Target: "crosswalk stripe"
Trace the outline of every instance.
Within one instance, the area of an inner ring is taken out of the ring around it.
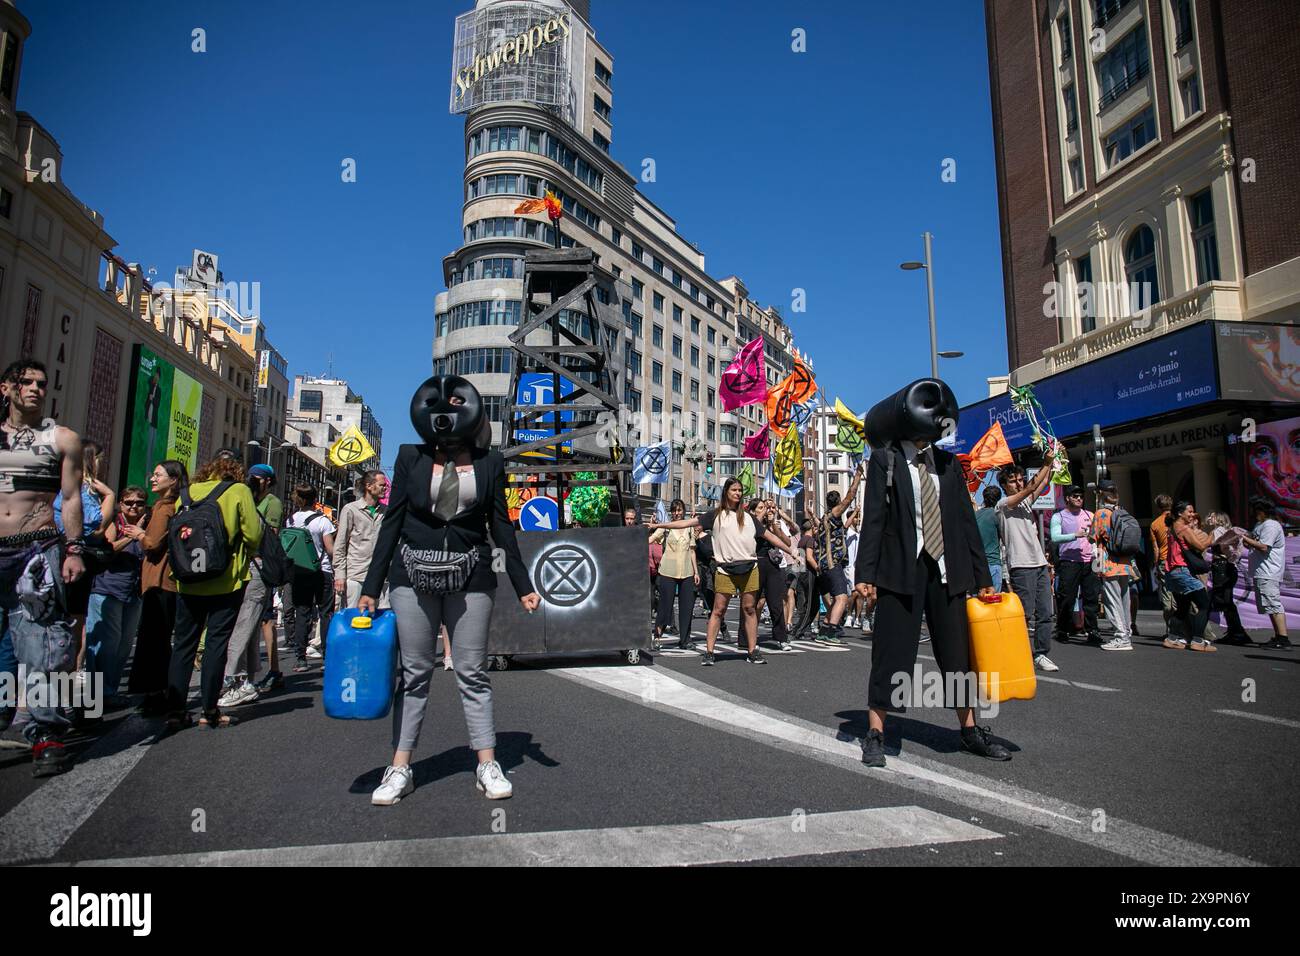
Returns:
[[[1082,689],[1100,692],[1120,692],[1121,689],[1081,682],[1068,680],[1063,678],[1051,677],[1038,673],[1035,680],[1044,682],[1060,684]],[[918,654],[918,658],[938,663],[935,658],[930,655]]]
[[[239,850],[79,862],[76,866],[258,866],[352,865],[377,866],[433,865],[444,866],[680,866],[746,862],[1002,838],[1002,834],[916,806],[900,806],[702,823],[452,837]]]
[[[1219,709],[1211,712],[1218,714],[1239,717],[1300,729],[1300,721],[1266,715],[1227,709]]]

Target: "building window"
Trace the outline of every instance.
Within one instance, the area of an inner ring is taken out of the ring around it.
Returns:
[[[623,235],[622,231],[619,228],[611,226],[611,233],[612,243],[616,246],[621,247]]]
[[[690,383],[690,390],[689,392],[691,400],[698,402],[700,395],[699,383],[698,380],[692,379]]]
[[[1075,282],[1081,333],[1085,334],[1096,329],[1095,306],[1093,292],[1093,275],[1091,259],[1091,252],[1074,259]]]
[[[603,64],[598,59],[595,63],[595,78],[603,85],[609,88],[612,82],[612,72]]]
[[[1198,284],[1219,280],[1220,276],[1211,189],[1207,189],[1189,198],[1188,204],[1192,230],[1191,236],[1194,249]]]
[[[715,360],[711,355],[706,360],[707,372],[709,376],[714,376],[716,373],[716,364]]]
[[[1179,90],[1184,120],[1200,112],[1202,108],[1202,104],[1197,75],[1193,73],[1179,82]]]
[[[612,107],[598,95],[594,95],[594,109],[596,114],[608,122],[611,122]]]
[[[676,358],[682,358],[682,346],[683,342],[681,337],[674,335],[672,341],[672,355]]]
[[[707,329],[706,339],[709,344],[715,344],[716,340],[716,332],[714,328],[711,327]]]
[[[632,255],[638,262],[642,262],[644,258],[644,249],[637,241],[632,241],[631,245],[632,249]]]
[[[716,435],[716,427],[714,422],[710,421],[707,424],[707,440],[710,442],[714,442]],[[712,400],[710,400],[710,407],[713,406]]]
[[[1130,0],[1094,0],[1094,21],[1097,26],[1102,26],[1116,16]]]
[[[681,307],[675,304],[673,307],[673,322],[681,325],[683,317],[683,311]]]
[[[665,266],[663,260],[656,256],[652,257],[651,265],[652,271],[661,276],[663,276]]]
[[[662,315],[664,307],[664,296],[657,292],[653,294],[653,304],[655,312]]]
[[[672,373],[672,391],[677,394],[681,394],[682,390],[682,372],[674,370]]]
[[[1068,14],[1062,16],[1057,19],[1056,23],[1061,52],[1061,58],[1062,62],[1070,60],[1072,56],[1072,39]]]
[[[1107,54],[1098,61],[1097,66],[1100,94],[1098,109],[1103,109],[1137,84],[1149,72],[1149,60],[1145,23],[1128,32]]]
[[[695,368],[700,368],[700,349],[696,346],[691,346],[690,351],[690,365]]]
[[[714,408],[716,403],[716,393],[715,389],[710,387],[706,390],[707,404],[709,408]],[[710,434],[709,438],[713,438],[712,434]]]
[[[598,131],[593,129],[592,134],[593,143],[604,152],[609,153],[611,145],[609,140]]]
[[[663,378],[663,364],[657,360],[652,363],[652,383],[658,385],[662,384]]]
[[[652,328],[652,343],[655,348],[662,349],[663,345],[663,327],[655,323]]]
[[[654,397],[652,400],[652,412],[657,415],[662,413],[663,404],[661,398]]]
[[[1173,0],[1174,21],[1176,30],[1175,39],[1175,51],[1180,50],[1191,42],[1194,37],[1194,32],[1192,8],[1192,0]]]
[[[1129,302],[1130,314],[1136,315],[1160,300],[1156,265],[1154,233],[1150,228],[1144,225],[1135,230],[1125,245],[1125,270],[1129,291]]]
[[[640,338],[643,333],[643,324],[641,315],[633,311],[629,308],[625,312],[625,320],[626,324],[634,336]]]
[[[511,372],[514,354],[510,348],[472,348],[450,353],[446,357],[433,361],[434,375],[502,374]]]
[[[1072,85],[1063,92],[1063,96],[1066,124],[1066,132],[1067,136],[1075,132],[1078,128],[1078,119],[1077,96],[1075,87]]]
[[[2,63],[0,61],[0,96],[12,102],[13,98],[17,56],[20,44],[18,37],[11,31],[5,35],[5,46]]]
[[[1079,157],[1069,160],[1068,167],[1069,177],[1070,181],[1069,186],[1069,192],[1071,195],[1078,192],[1083,188],[1084,184],[1082,160]]]
[[[644,284],[634,277],[633,277],[631,281],[634,300],[641,301],[643,297]]]
[[[1108,168],[1112,168],[1151,142],[1155,140],[1155,123],[1153,111],[1150,107],[1111,134],[1105,141],[1105,155]]]
[[[692,335],[698,335],[700,330],[700,321],[696,316],[691,316],[690,326]]]
[[[11,218],[12,210],[13,194],[7,189],[0,187],[0,217],[7,219]]]

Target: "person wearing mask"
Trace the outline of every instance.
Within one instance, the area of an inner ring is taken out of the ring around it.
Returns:
[[[1204,572],[1201,566],[1205,563],[1199,555],[1211,546],[1213,538],[1199,529],[1199,520],[1190,501],[1177,501],[1172,510],[1174,519],[1169,528],[1165,566],[1165,583],[1175,598],[1178,618],[1182,621],[1190,640],[1169,636],[1162,643],[1168,649],[1213,652],[1218,650],[1204,637],[1210,606],[1210,594],[1204,584],[1196,575]]]
[[[360,482],[361,496],[356,500],[344,506],[340,513],[337,532],[334,541],[334,590],[347,608],[355,607],[360,597],[362,585],[370,566],[374,546],[386,508],[381,502],[387,495],[390,486],[387,478],[381,470],[369,470],[363,475]],[[380,595],[380,608],[389,607],[387,593]]]
[[[1155,515],[1149,527],[1149,538],[1152,557],[1154,563],[1157,592],[1160,599],[1167,637],[1175,636],[1170,626],[1176,622],[1177,602],[1174,593],[1164,585],[1165,569],[1168,558],[1168,534],[1173,521],[1172,510],[1173,500],[1169,495],[1161,494],[1154,499]]]
[[[219,456],[199,469],[192,485],[181,491],[177,510],[182,512],[214,495],[228,542],[228,560],[225,568],[213,577],[193,582],[179,580],[174,643],[169,665],[167,730],[176,731],[192,723],[187,709],[189,686],[201,636],[205,641],[200,678],[200,726],[212,729],[233,725],[236,719],[221,712],[219,705],[225,669],[227,648],[251,575],[256,573],[252,564],[264,530],[250,489],[244,482],[244,469],[237,460]]]
[[[495,756],[496,741],[492,689],[487,670],[487,649],[497,585],[489,539],[505,556],[506,573],[523,609],[532,614],[541,604],[522,559],[507,504],[505,462],[499,451],[490,450],[490,426],[482,398],[471,382],[459,376],[441,375],[428,378],[417,390],[411,402],[411,421],[422,443],[401,445],[395,466],[392,491],[357,608],[373,615],[386,583],[396,620],[400,653],[400,675],[394,703],[393,758],[371,800],[374,805],[393,806],[414,789],[410,760],[420,738],[436,656],[436,641],[441,625],[446,626],[471,747],[477,752],[476,787],[489,799],[508,799],[514,791]]]
[[[1086,639],[1089,644],[1101,644],[1098,620],[1100,582],[1092,567],[1094,547],[1090,539],[1093,514],[1083,508],[1083,488],[1076,484],[1066,488],[1065,507],[1053,515],[1050,526],[1051,540],[1060,547],[1057,565],[1058,587],[1057,626],[1057,640],[1068,644],[1067,622],[1071,620],[1076,597],[1081,593]]]
[[[699,583],[699,572],[696,562],[693,531],[689,530],[673,530],[657,529],[650,536],[651,545],[660,545],[663,554],[658,566],[659,603],[655,623],[655,636],[656,646],[672,616],[673,602],[677,601],[679,629],[678,647],[687,650],[695,648],[691,636],[691,625],[696,589]],[[671,520],[679,520],[685,517],[686,505],[681,499],[675,499],[670,506]]]
[[[118,513],[104,536],[111,551],[94,579],[88,604],[87,627],[86,671],[101,674],[106,706],[119,707],[125,702],[118,693],[124,667],[136,638],[142,609],[141,572],[144,554],[142,546],[148,517],[147,492],[140,486],[128,486],[120,496]]]
[[[1038,470],[1032,481],[1027,481],[1025,470],[1015,463],[1000,469],[999,482],[1005,496],[994,502],[1001,520],[1001,538],[1005,548],[1006,568],[1012,590],[1022,603],[1036,668],[1047,673],[1060,670],[1049,656],[1055,617],[1053,599],[1053,576],[1032,504],[1048,485],[1052,468],[1044,466]]]
[[[1000,513],[996,506],[1002,495],[1001,488],[990,486],[985,488],[982,495],[984,507],[975,514],[976,522],[979,529],[995,592],[1002,591],[1003,575],[1001,529]]]
[[[169,664],[175,627],[177,592],[170,570],[167,529],[181,491],[189,484],[186,466],[178,460],[166,460],[156,465],[148,480],[156,499],[149,512],[140,543],[142,551],[141,582],[141,614],[128,688],[128,693],[144,695],[140,711],[145,717],[165,714]]]
[[[717,662],[714,653],[716,640],[732,596],[739,595],[741,606],[741,632],[748,645],[747,661],[754,664],[763,664],[767,662],[757,647],[757,594],[759,589],[758,548],[763,541],[780,548],[789,541],[752,515],[746,516],[740,479],[728,477],[721,490],[718,508],[704,514],[665,523],[651,523],[650,528],[683,529],[699,527],[710,533],[717,567],[713,584],[715,597],[706,637],[706,650],[701,663],[709,667]]]
[[[1255,588],[1257,611],[1269,616],[1275,636],[1261,646],[1273,650],[1289,651],[1293,646],[1289,639],[1285,612],[1280,591],[1284,570],[1286,546],[1284,532],[1280,522],[1275,519],[1276,507],[1270,499],[1258,495],[1249,501],[1255,524],[1250,535],[1243,537],[1243,543],[1252,550],[1248,557],[1248,570]]]
[[[1210,611],[1222,614],[1227,632],[1216,643],[1229,646],[1254,646],[1255,642],[1244,628],[1233,595],[1239,574],[1237,567],[1244,543],[1245,531],[1232,525],[1229,515],[1223,512],[1213,512],[1206,517],[1205,528],[1214,542],[1207,557],[1212,564],[1209,578],[1211,598]]]
[[[315,571],[295,565],[291,572],[290,589],[294,620],[294,644],[297,658],[293,672],[302,673],[309,669],[309,658],[322,658],[327,651],[327,632],[333,611],[334,597],[334,570],[332,562],[336,529],[334,522],[318,508],[316,490],[307,484],[294,487],[292,498],[294,509],[286,528],[305,529],[310,537],[318,565]],[[309,646],[311,631],[319,619],[320,652]]]
[[[1092,526],[1092,540],[1096,549],[1095,571],[1101,578],[1102,595],[1107,619],[1113,624],[1114,632],[1112,638],[1101,645],[1101,649],[1107,651],[1131,651],[1133,647],[1130,590],[1138,578],[1135,557],[1114,557],[1111,552],[1119,503],[1118,488],[1112,480],[1101,480],[1097,486],[1099,505]]]

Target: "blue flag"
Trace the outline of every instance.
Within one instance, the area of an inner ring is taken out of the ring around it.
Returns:
[[[655,523],[664,523],[668,522],[670,518],[666,504],[662,499],[657,499],[655,505]]]
[[[672,460],[671,444],[669,440],[646,446],[638,446],[634,449],[632,476],[633,484],[662,484],[668,481]]]

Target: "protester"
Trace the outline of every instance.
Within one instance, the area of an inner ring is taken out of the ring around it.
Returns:
[[[84,662],[85,646],[85,628],[92,585],[95,575],[100,569],[96,557],[106,557],[105,533],[116,517],[116,495],[102,479],[106,462],[103,448],[96,442],[87,440],[82,443],[81,453],[82,463],[81,507],[85,548],[82,555],[87,573],[65,588],[68,609],[73,618],[73,626],[77,641],[77,660],[79,668]],[[53,505],[55,525],[62,531],[62,498],[56,498]]]
[[[1118,521],[1131,522],[1136,531],[1136,519],[1119,509],[1119,498],[1117,486],[1113,481],[1104,480],[1098,483],[1099,507],[1092,524],[1093,542],[1096,549],[1097,571],[1100,577],[1106,617],[1114,627],[1114,635],[1100,647],[1106,651],[1132,651],[1132,611],[1130,603],[1130,590],[1137,579],[1138,573],[1134,556],[1117,554],[1116,536]]]
[[[1048,655],[1054,624],[1053,579],[1032,504],[1047,486],[1051,475],[1051,468],[1045,466],[1039,469],[1031,483],[1026,482],[1024,469],[1012,463],[1003,467],[999,474],[999,482],[1006,496],[995,503],[1001,518],[1001,538],[1005,545],[1006,565],[1012,591],[1018,596],[1024,611],[1036,667],[1046,672],[1057,672],[1059,668]]]
[[[169,666],[176,615],[177,591],[170,570],[167,530],[180,492],[189,484],[185,464],[176,460],[167,460],[158,464],[150,475],[150,489],[158,497],[150,509],[144,534],[140,541],[142,552],[141,583],[142,596],[141,613],[128,688],[128,693],[145,695],[139,711],[145,716],[157,716],[165,713]]]
[[[292,500],[295,509],[285,528],[304,532],[311,544],[304,542],[303,551],[310,547],[315,556],[315,561],[300,562],[295,560],[291,573],[290,588],[294,619],[294,645],[296,653],[295,674],[309,670],[309,658],[322,658],[326,652],[327,632],[333,612],[334,596],[334,571],[332,563],[336,529],[334,522],[316,507],[317,491],[309,485],[299,485],[293,489]],[[320,651],[309,646],[311,631],[319,619]],[[292,550],[286,545],[286,554]]]
[[[1155,515],[1149,527],[1149,537],[1155,570],[1156,586],[1161,605],[1166,630],[1165,637],[1175,637],[1170,626],[1176,621],[1177,603],[1175,595],[1164,583],[1166,565],[1168,558],[1168,537],[1173,518],[1171,513],[1174,499],[1166,494],[1160,494],[1154,499]]]
[[[844,571],[848,596],[845,623],[848,628],[855,629],[863,627],[866,623],[866,614],[863,609],[865,604],[860,595],[855,592],[853,578],[859,539],[860,511],[854,510],[845,519],[845,539],[847,560]]]
[[[691,627],[696,588],[699,583],[699,571],[696,561],[693,531],[685,529],[657,529],[650,535],[650,543],[661,547],[662,556],[658,564],[658,608],[655,623],[655,641],[661,640],[665,628],[672,616],[674,597],[678,606],[678,647],[687,650],[694,649]],[[671,520],[680,520],[685,517],[686,505],[681,499],[675,499],[670,507]]]
[[[984,505],[975,515],[995,592],[1002,591],[1003,575],[1001,529],[1000,513],[996,505],[1003,495],[1000,488],[989,486],[984,489],[982,497]]]
[[[374,546],[386,508],[382,503],[389,490],[389,481],[380,469],[365,472],[360,482],[361,497],[343,507],[340,513],[332,561],[334,568],[334,590],[349,608],[355,607],[360,597],[362,585],[370,566]],[[379,608],[389,607],[388,597],[385,592],[379,596]]]
[[[757,565],[759,572],[759,602],[766,604],[771,632],[771,642],[778,650],[787,651],[794,647],[789,643],[785,614],[787,583],[785,561],[789,556],[786,546],[774,546],[766,540],[757,547]],[[756,522],[779,529],[785,535],[775,503],[770,500],[758,501],[751,512]]]
[[[1251,534],[1242,539],[1251,552],[1248,556],[1248,570],[1254,585],[1258,612],[1269,616],[1275,636],[1261,646],[1274,650],[1290,651],[1293,646],[1289,639],[1285,612],[1280,591],[1284,570],[1286,546],[1283,528],[1275,516],[1277,508],[1270,499],[1258,495],[1249,502],[1255,524]]]
[[[1217,650],[1204,636],[1209,613],[1210,595],[1204,584],[1195,575],[1202,572],[1197,561],[1203,562],[1198,553],[1207,549],[1212,543],[1211,537],[1200,530],[1192,502],[1178,500],[1173,507],[1174,520],[1167,537],[1167,557],[1165,563],[1165,585],[1175,597],[1177,617],[1183,622],[1190,640],[1169,636],[1162,642],[1166,648],[1179,650],[1188,649],[1201,652],[1213,652]]]
[[[244,482],[244,470],[237,460],[220,456],[199,469],[188,489],[182,490],[176,510],[184,514],[213,495],[226,536],[228,560],[225,567],[214,576],[198,581],[179,580],[174,643],[169,666],[167,728],[171,732],[193,724],[187,708],[189,687],[201,636],[205,642],[200,679],[200,725],[212,729],[233,725],[236,720],[219,709],[228,646],[253,568],[252,559],[257,553],[264,529],[251,492]],[[176,527],[177,515],[173,516],[169,539]]]
[[[264,678],[253,685],[259,695],[283,688],[284,678],[279,661],[279,650],[276,635],[276,619],[275,598],[284,588],[268,587],[260,620],[258,624],[267,655],[268,671]],[[269,464],[255,464],[248,471],[253,480],[249,483],[265,526],[264,532],[278,535],[282,527],[284,507],[282,502],[272,491],[276,478],[274,471]],[[255,672],[258,664],[254,648],[256,639],[255,633],[249,653],[249,668]]]
[[[817,593],[828,602],[828,612],[819,631],[819,641],[832,645],[842,645],[842,622],[848,606],[848,587],[845,574],[848,558],[843,516],[855,499],[864,470],[859,466],[855,471],[848,490],[842,499],[838,491],[831,490],[826,496],[826,510],[818,525],[815,549],[817,564]],[[811,499],[809,495],[809,512],[811,517]]]
[[[126,661],[136,640],[143,603],[141,588],[141,573],[144,554],[142,546],[148,517],[147,494],[144,488],[132,485],[124,489],[119,501],[119,512],[104,535],[111,552],[93,581],[88,607],[85,667],[88,672],[101,674],[106,706],[119,706],[124,702],[118,692]]]
[[[1233,526],[1229,514],[1213,511],[1205,520],[1205,529],[1211,536],[1213,543],[1209,559],[1211,563],[1210,580],[1211,615],[1217,612],[1223,615],[1226,633],[1218,640],[1218,644],[1232,646],[1254,646],[1254,641],[1244,628],[1232,593],[1239,577],[1238,564],[1244,542],[1245,530]]]
[[[715,598],[715,593],[713,587],[716,574],[716,564],[713,547],[713,537],[701,529],[695,529],[696,566],[700,575],[700,583],[698,589],[700,602],[703,606],[706,617],[711,616]],[[722,641],[728,641],[730,637],[728,626],[725,617],[721,624],[719,636]]]
[[[71,722],[61,709],[56,689],[75,665],[75,646],[62,586],[76,583],[84,576],[82,521],[82,444],[78,435],[43,415],[49,380],[45,367],[33,359],[13,362],[0,377],[0,655],[0,676],[11,688],[19,686],[19,667],[24,671],[28,721],[23,728],[24,737],[32,746],[33,776],[42,777],[66,772],[72,765],[63,742]],[[0,700],[0,733],[9,727],[16,717],[16,701]],[[55,522],[55,506],[62,511],[62,533]],[[20,598],[18,590],[21,581],[27,592]]]
[[[1064,507],[1053,515],[1050,526],[1051,540],[1059,546],[1059,556],[1057,564],[1058,592],[1057,617],[1057,639],[1065,644],[1069,642],[1068,623],[1072,618],[1076,597],[1081,595],[1086,641],[1091,644],[1101,644],[1098,620],[1100,581],[1093,571],[1092,566],[1094,548],[1090,538],[1093,513],[1083,509],[1083,490],[1078,484],[1067,487]]]
[[[756,596],[759,589],[758,549],[761,542],[766,541],[779,547],[789,541],[750,514],[747,520],[743,502],[743,493],[740,480],[733,476],[724,483],[717,508],[704,514],[665,523],[651,523],[650,528],[702,528],[710,533],[717,569],[714,575],[713,588],[715,596],[706,636],[706,651],[701,661],[705,665],[715,665],[715,643],[732,596],[739,595],[741,608],[741,633],[748,646],[747,661],[754,664],[763,664],[767,662],[757,647],[757,629]]]
[[[496,741],[491,683],[487,673],[487,645],[497,580],[491,561],[485,558],[489,538],[505,555],[507,574],[523,608],[530,613],[540,606],[519,550],[506,499],[505,463],[500,453],[477,444],[486,418],[481,397],[470,381],[457,376],[433,376],[421,386],[412,402],[412,421],[423,443],[401,445],[395,467],[392,492],[357,608],[373,614],[386,582],[396,619],[401,658],[400,678],[394,702],[394,756],[370,802],[386,806],[396,804],[415,788],[410,763],[424,721],[436,652],[436,637],[443,622],[453,639],[452,654],[471,746],[477,753],[476,786],[490,799],[510,798],[514,789],[495,758]],[[430,569],[431,553],[464,555],[458,566],[465,576],[460,586]]]

